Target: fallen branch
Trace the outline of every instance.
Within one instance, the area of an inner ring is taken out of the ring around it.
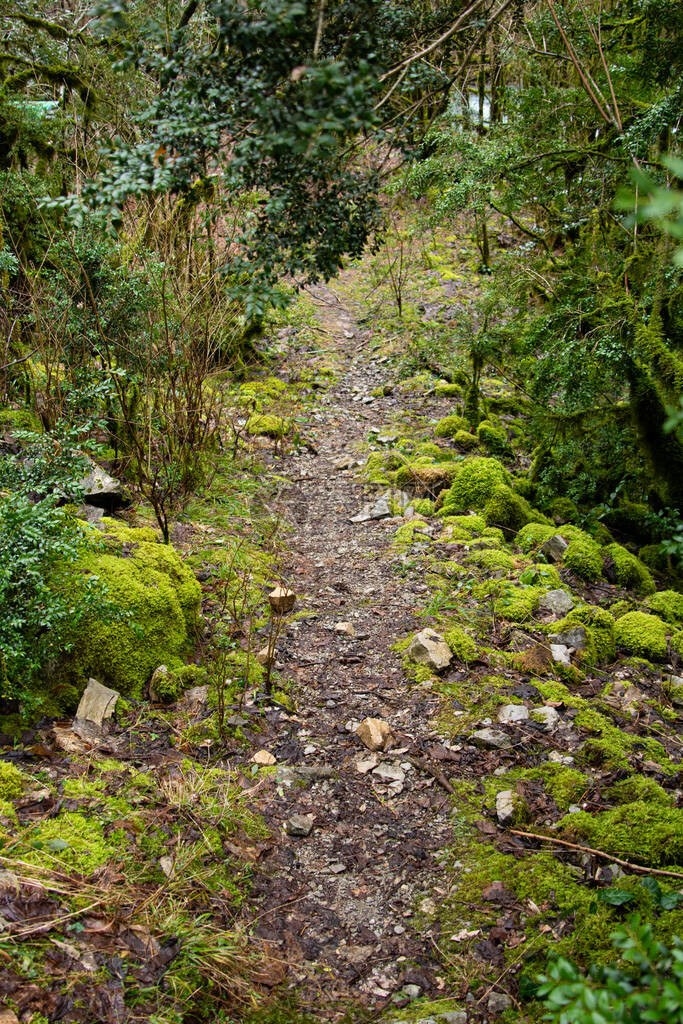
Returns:
[[[425,761],[416,757],[406,756],[403,758],[415,767],[424,771],[435,779],[442,787],[445,791],[452,795],[456,795],[456,791],[442,772]]]
[[[613,862],[632,871],[674,878],[683,880],[683,874],[663,869],[657,869],[638,865],[601,850],[577,844],[551,836],[512,829],[508,829],[509,833],[518,836],[556,844],[579,852],[592,854]]]

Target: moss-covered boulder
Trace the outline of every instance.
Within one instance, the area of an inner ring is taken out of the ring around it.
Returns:
[[[517,532],[522,526],[531,521],[542,521],[545,517],[540,513],[534,510],[526,500],[521,495],[514,492],[509,486],[499,485],[493,492],[486,504],[484,511],[484,515],[489,525],[499,527],[511,532]]]
[[[425,457],[403,465],[397,470],[395,478],[396,483],[399,487],[408,488],[419,494],[437,494],[450,484],[457,470],[457,464],[452,461],[436,462]]]
[[[129,528],[105,517],[105,550],[91,552],[79,562],[82,571],[98,578],[106,588],[114,613],[106,619],[86,618],[71,639],[67,657],[57,671],[56,683],[80,686],[91,676],[129,696],[139,697],[154,670],[163,663],[172,671],[181,667],[194,642],[201,597],[200,587],[192,572],[172,546],[160,543],[154,530]]]
[[[482,420],[477,427],[477,437],[482,447],[493,455],[508,456],[512,454],[507,435],[502,427],[495,425],[488,420]]]
[[[656,616],[637,611],[628,613],[617,620],[615,626],[615,638],[618,646],[629,653],[642,656],[650,660],[658,660],[664,658],[667,652],[667,628],[665,623]]]
[[[247,433],[253,436],[261,436],[279,440],[286,436],[291,430],[291,422],[285,418],[271,414],[255,414],[248,418],[246,426]]]
[[[467,430],[468,424],[466,420],[462,417],[457,415],[450,415],[440,420],[437,424],[434,430],[435,437],[452,438],[460,431]]]
[[[459,430],[452,436],[453,443],[458,447],[466,451],[472,450],[478,446],[478,440],[473,434],[466,430]]]
[[[667,622],[673,624],[679,624],[683,623],[683,594],[677,592],[672,590],[664,590],[649,596],[645,603],[650,610]]]
[[[600,547],[596,541],[588,534],[574,527],[564,525],[559,532],[568,542],[568,546],[563,556],[563,564],[581,578],[589,582],[598,582],[603,576],[603,560]]]
[[[450,489],[444,496],[443,507],[444,515],[451,511],[460,512],[471,510],[482,511],[498,486],[510,486],[510,476],[498,460],[491,458],[476,456],[467,459],[456,465],[456,474]]]
[[[607,565],[611,567],[617,584],[626,588],[632,589],[641,594],[653,594],[655,590],[655,584],[649,571],[644,564],[624,547],[616,543],[612,543],[603,548],[603,554],[608,561]]]

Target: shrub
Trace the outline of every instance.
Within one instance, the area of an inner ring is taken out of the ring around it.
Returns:
[[[683,942],[675,936],[671,949],[656,941],[651,926],[641,922],[638,916],[632,915],[625,924],[610,936],[613,948],[621,960],[608,966],[594,965],[586,975],[574,964],[563,958],[550,961],[546,975],[539,977],[540,987],[535,993],[549,1011],[543,1019],[560,1024],[641,1024],[666,1021],[670,1024],[683,1024]]]

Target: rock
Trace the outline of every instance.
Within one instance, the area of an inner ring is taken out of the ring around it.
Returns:
[[[296,595],[293,591],[281,586],[277,586],[268,596],[269,602],[274,612],[279,615],[285,614],[292,610],[296,600]]]
[[[342,471],[347,470],[353,468],[357,464],[357,460],[353,456],[349,455],[343,457],[334,464],[334,468],[338,471]]]
[[[295,814],[288,819],[285,825],[285,830],[288,835],[296,837],[307,837],[311,832],[313,828],[315,818],[313,814]]]
[[[553,750],[548,753],[548,760],[553,763],[565,765],[569,765],[573,764],[575,760],[573,756],[565,754],[560,751]]]
[[[587,645],[587,634],[585,629],[581,624],[559,633],[551,635],[549,639],[553,643],[559,645],[563,645],[569,648],[573,648],[578,651],[584,650]]]
[[[194,716],[204,711],[208,708],[208,694],[209,690],[208,685],[201,685],[188,689],[182,696],[178,702],[178,707]]]
[[[369,511],[369,518],[374,520],[388,517],[392,515],[388,497],[380,497],[374,502]]]
[[[90,678],[79,703],[74,724],[74,731],[78,732],[78,727],[81,723],[90,722],[101,729],[104,722],[111,718],[120,695],[118,691],[108,688],[94,679]]]
[[[438,1020],[444,1024],[467,1024],[468,1018],[466,1011],[457,1010],[459,1011],[449,1011],[439,1015]]]
[[[160,701],[159,686],[167,681],[171,675],[167,666],[162,664],[155,669],[149,683],[149,694],[152,701]]]
[[[52,734],[55,746],[67,753],[84,753],[88,748],[87,744],[71,728],[55,725],[52,728]],[[91,728],[96,729],[97,727],[90,723]],[[85,726],[89,725],[86,721]]]
[[[550,649],[553,661],[561,664],[570,665],[571,661],[569,654],[569,648],[563,644],[550,644]]]
[[[489,996],[487,1004],[488,1012],[494,1014],[500,1014],[506,1011],[512,1004],[510,997],[502,993],[492,992]]]
[[[268,645],[266,645],[258,651],[255,655],[255,659],[259,664],[263,666],[267,666],[269,662],[272,662],[273,658],[270,652]]]
[[[337,622],[334,627],[334,632],[338,634],[345,635],[349,637],[355,637],[355,630],[353,624],[350,622],[343,621],[341,622]]]
[[[426,628],[415,635],[408,649],[408,655],[414,661],[420,664],[425,664],[436,671],[442,670],[448,667],[452,659],[452,653],[442,636],[430,628]]]
[[[366,774],[377,766],[379,762],[379,758],[377,754],[374,754],[369,757],[361,759],[355,763],[356,770],[361,774]]]
[[[384,763],[381,763],[373,769],[373,775],[378,777],[381,781],[388,784],[395,783],[403,783],[405,779],[405,771],[397,765]]]
[[[78,513],[79,517],[92,524],[98,523],[105,514],[105,510],[106,509],[85,503],[79,506]]]
[[[174,861],[172,857],[165,855],[159,858],[159,865],[165,876],[170,878],[174,872]]]
[[[529,718],[529,713],[527,707],[523,705],[508,704],[501,707],[498,712],[498,722],[504,725],[511,725],[517,722],[524,721]]]
[[[90,470],[80,482],[86,504],[101,507],[107,509],[112,509],[119,506],[123,503],[123,490],[119,480],[111,476],[92,460],[88,458]]]
[[[551,731],[560,723],[560,716],[556,709],[550,706],[544,706],[533,710],[532,717],[534,721],[542,723],[545,727],[545,731]]]
[[[498,819],[501,824],[505,824],[513,820],[515,813],[516,806],[515,799],[515,793],[511,790],[505,790],[499,792],[496,796],[496,814]]]
[[[0,1024],[19,1024],[19,1019],[14,1012],[14,1011],[8,1008],[0,1008]]]
[[[541,551],[550,562],[557,563],[561,562],[568,547],[568,543],[558,534],[547,540],[541,547]]]
[[[607,703],[620,708],[627,712],[632,713],[636,710],[634,705],[643,701],[646,698],[642,691],[635,686],[622,681],[611,682],[606,699]]]
[[[404,985],[400,991],[403,996],[411,1001],[419,998],[421,991],[421,987],[415,984],[407,984],[409,985]]]
[[[475,745],[484,748],[503,749],[508,748],[512,745],[510,737],[506,733],[499,729],[491,728],[485,728],[472,733],[470,738]]]
[[[543,613],[550,613],[556,616],[557,618],[561,618],[568,614],[574,606],[574,600],[564,589],[555,589],[544,594],[540,597],[539,604],[539,610]]]
[[[332,778],[334,774],[333,768],[329,766],[297,766],[279,765],[276,772],[277,783],[289,787],[293,785],[302,783],[307,784],[327,779]]]
[[[276,764],[276,759],[272,753],[264,749],[258,750],[260,751],[255,752],[251,759],[251,763],[262,766],[271,766]]]
[[[394,740],[394,734],[389,723],[381,719],[371,718],[366,718],[355,730],[356,734],[364,745],[371,751],[389,750]]]

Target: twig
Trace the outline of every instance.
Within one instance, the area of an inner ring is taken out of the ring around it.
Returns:
[[[435,779],[442,787],[447,792],[452,795],[456,795],[456,791],[442,772],[425,761],[416,757],[406,756],[404,759],[415,767],[424,771]]]
[[[508,829],[509,834],[538,840],[544,842],[550,842],[567,848],[601,857],[636,872],[675,878],[683,880],[683,874],[663,869],[657,869],[638,865],[601,850],[577,844],[551,836],[512,829]]]

